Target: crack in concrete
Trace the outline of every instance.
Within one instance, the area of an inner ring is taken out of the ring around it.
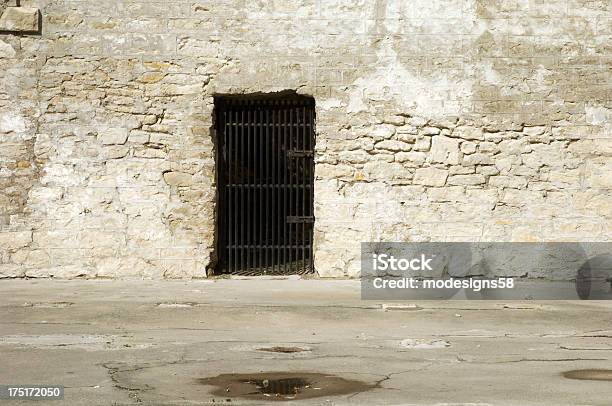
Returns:
[[[394,376],[412,372],[418,372],[427,369],[433,365],[432,363],[426,365],[419,368],[400,371],[394,372],[384,375],[378,375],[383,377],[375,382],[372,389],[381,388],[382,383],[389,380]],[[357,392],[348,396],[346,400],[352,399],[357,396],[367,391],[372,390],[370,389]],[[392,389],[399,390],[398,388],[385,388],[385,390]]]
[[[116,374],[124,371],[121,371],[117,368],[109,366],[106,364],[102,364],[103,367],[106,368],[109,374],[110,378],[113,383],[113,387],[118,388],[116,389],[124,390],[128,391],[128,396],[133,399],[138,403],[142,403],[143,401],[139,394],[142,391],[147,389],[138,388],[134,388],[121,384]]]
[[[144,402],[140,395],[143,392],[154,390],[155,388],[145,384],[145,388],[126,385],[117,374],[130,373],[156,367],[160,367],[173,365],[209,361],[207,360],[187,360],[181,357],[177,360],[152,363],[144,365],[123,368],[118,365],[119,363],[113,366],[113,362],[108,362],[99,364],[106,369],[113,383],[113,387],[118,389],[127,391],[129,397],[133,399],[138,403],[142,403]]]
[[[488,362],[468,362],[474,364],[503,364],[508,363],[529,362],[564,362],[587,361],[607,361],[607,358],[570,358],[550,359],[528,358],[520,358],[522,359],[500,361]]]
[[[40,321],[42,322],[0,322],[0,325],[87,325],[89,326],[93,324],[91,323],[84,322],[82,323],[78,322],[74,323],[54,322],[44,322]]]
[[[612,347],[602,348],[592,348],[576,347],[572,347],[563,345],[559,345],[559,348],[564,350],[577,351],[612,351]]]

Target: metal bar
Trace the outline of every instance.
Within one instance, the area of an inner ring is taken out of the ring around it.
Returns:
[[[298,233],[297,234],[298,224],[288,222],[289,226],[289,243],[295,247],[290,247],[289,256],[289,265],[290,267],[289,272],[293,273],[295,270],[297,257]],[[299,149],[300,147],[297,142],[297,129],[293,125],[295,109],[295,103],[291,102],[289,110],[289,138],[291,138],[291,149]],[[298,193],[297,188],[290,187],[289,190],[290,195],[289,200],[290,207],[289,214],[294,213],[297,215],[297,201]],[[290,159],[291,165],[291,172],[289,172],[290,178],[289,182],[293,187],[293,182],[297,183],[297,176],[299,172],[299,158]]]
[[[302,127],[302,149],[305,150],[306,148],[306,106],[302,106],[302,121],[301,119]],[[300,191],[300,202],[302,203],[302,207],[301,214],[306,217],[306,202],[304,201],[306,198],[306,188],[302,188]],[[308,158],[305,158],[303,164],[301,175],[301,183],[304,184],[309,181],[306,175],[306,168],[308,165]],[[306,227],[305,223],[302,223],[302,233],[300,234],[301,242],[302,247],[306,242]],[[306,268],[305,257],[306,259],[306,254],[303,247],[300,253],[300,263],[303,268]]]
[[[238,181],[239,170],[238,166],[239,160],[238,154],[240,142],[239,126],[238,125],[238,109],[232,108],[234,119],[233,126],[234,138],[235,142],[234,149],[234,159],[232,163],[234,172],[232,184],[236,185]],[[235,203],[232,215],[234,218],[235,236],[234,240],[237,245],[240,240],[240,231],[239,214],[241,209],[240,206],[240,190],[236,187],[234,195]],[[234,261],[234,272],[240,272],[238,251],[234,249],[233,251]]]
[[[283,247],[283,268],[284,272],[287,272],[287,250],[286,245],[288,233],[288,228],[285,219],[287,217],[288,211],[287,201],[289,196],[288,189],[283,189],[283,213],[282,217],[283,225],[283,241],[282,239]],[[283,140],[284,148],[283,152],[284,166],[283,183],[288,184],[289,162],[286,155],[288,141],[286,131],[281,131]],[[287,122],[287,113],[286,104],[282,102],[282,122],[285,123]]]
[[[251,139],[252,133],[250,124],[246,128],[246,184],[250,186],[246,188],[246,236],[247,245],[246,252],[246,268],[251,269],[251,258],[249,246],[252,241],[252,201],[251,177],[251,166],[252,150]],[[251,102],[247,102],[247,124],[251,122]]]
[[[278,256],[278,262],[279,272],[284,271],[283,265],[284,251],[283,247],[284,239],[284,227],[283,220],[285,213],[285,189],[279,189],[278,194],[278,208],[280,212],[279,216],[277,217],[278,227],[277,246]],[[285,183],[286,169],[286,159],[284,159],[283,153],[285,149],[284,144],[285,141],[280,125],[277,129],[279,148],[279,152],[278,156],[279,160],[279,164],[278,183]],[[281,124],[283,116],[283,112],[280,100],[277,104],[278,109],[277,116],[277,123]]]
[[[222,224],[220,224],[221,228],[227,227],[227,241],[222,241],[225,245],[232,244],[232,227],[233,225],[231,221],[232,206],[232,197],[233,189],[226,186],[231,182],[231,161],[229,154],[232,150],[232,146],[230,125],[230,121],[227,117],[231,110],[223,109],[224,129],[224,147],[225,157],[223,165],[227,172],[221,175],[225,177],[224,185],[226,189],[226,203],[221,205],[220,210],[223,210],[222,215],[224,220]],[[227,263],[222,265],[229,267],[227,268],[230,272],[232,265],[231,258],[228,254],[228,250],[224,246],[223,251],[223,262],[227,261]]]
[[[244,171],[242,163],[243,156],[244,138],[244,127],[240,125],[240,130],[238,148],[237,154],[241,155],[240,156],[240,161],[235,162],[239,166],[240,176],[239,183],[243,185],[243,171]],[[236,214],[240,215],[240,245],[244,244],[245,227],[244,226],[244,187],[239,187],[240,195],[240,212]],[[236,250],[240,255],[240,266],[239,270],[242,271],[244,268],[244,258],[242,250]],[[240,111],[241,118],[240,123],[244,123],[244,107]]]
[[[255,229],[256,234],[259,234],[257,240],[259,245],[263,244],[263,222],[262,224],[263,215],[262,211],[263,207],[262,199],[263,195],[262,180],[264,156],[262,137],[263,129],[259,126],[255,126],[257,137],[255,138],[258,152],[258,160],[255,160],[257,168],[255,179],[257,179],[257,199],[258,203],[257,212],[257,226]],[[263,253],[258,249],[255,253],[259,270],[265,272],[262,261],[263,259]],[[255,115],[257,123],[261,125],[261,110],[258,104],[255,108]]]
[[[314,178],[315,174],[314,159],[314,155],[309,161],[309,177],[308,181],[310,186],[309,191],[309,196],[308,201],[309,215],[314,217]],[[310,108],[308,111],[309,133],[309,149],[315,151],[316,135],[313,127],[314,123],[313,114],[314,108]],[[314,273],[314,254],[313,250],[314,238],[314,223],[309,226],[309,271]]]
[[[264,172],[264,183],[267,187],[269,179],[269,173],[268,169],[270,168],[269,162],[271,161],[269,152],[270,138],[268,132],[269,127],[265,125],[265,131],[262,129],[264,145],[264,157],[263,155],[265,171]],[[264,200],[263,208],[264,210],[264,240],[267,247],[268,244],[268,212],[268,206],[270,206],[270,199],[268,197],[270,193],[270,188],[266,187],[265,193],[262,193]],[[269,251],[266,247],[264,266],[267,272],[269,265]],[[264,114],[265,114],[267,125],[270,112],[270,109],[262,109],[262,125]]]
[[[272,187],[270,196],[272,209],[271,214],[272,223],[271,224],[272,244],[276,245],[278,237],[277,232],[277,224],[278,212],[277,199],[278,189]],[[278,183],[277,170],[278,162],[277,160],[279,151],[277,151],[278,142],[275,128],[273,125],[269,127],[272,131],[272,140],[271,138],[272,146],[272,175],[271,184],[275,185]],[[277,256],[278,258],[276,247],[273,247],[271,251],[272,271],[276,272]],[[276,111],[275,113],[273,106],[268,113],[271,115],[271,124],[274,124],[276,120]]]

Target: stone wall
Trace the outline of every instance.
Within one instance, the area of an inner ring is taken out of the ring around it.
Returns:
[[[0,277],[204,277],[215,264],[215,226],[214,95],[294,90],[314,97],[318,106],[315,196],[315,266],[321,276],[359,275],[359,241],[474,241],[609,240],[612,235],[610,193],[612,186],[611,70],[612,16],[610,2],[595,0],[361,0],[267,1],[221,0],[124,1],[108,0],[22,0],[19,6],[41,9],[41,33],[0,32]]]

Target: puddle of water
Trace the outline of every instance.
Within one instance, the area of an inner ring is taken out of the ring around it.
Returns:
[[[306,399],[327,396],[340,396],[370,390],[378,386],[355,380],[349,380],[337,376],[313,373],[268,372],[270,373],[238,374],[223,374],[213,377],[198,379],[198,383],[217,387],[211,394],[221,397],[235,397],[249,399],[283,401],[289,401],[299,399]]]
[[[574,370],[563,372],[562,374],[565,378],[579,380],[587,380],[608,381],[612,381],[612,370],[608,369],[583,369],[581,370]]]
[[[269,347],[257,348],[258,351],[272,352],[281,353],[296,353],[300,352],[311,351],[310,348],[302,347],[295,347],[279,346],[275,346],[273,347]]]

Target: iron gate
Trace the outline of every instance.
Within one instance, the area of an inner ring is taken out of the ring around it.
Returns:
[[[248,275],[283,274],[304,274],[313,272],[313,199],[314,165],[313,157],[315,116],[313,98],[293,96],[278,98],[219,98],[215,100],[218,140],[218,245],[220,272]]]

